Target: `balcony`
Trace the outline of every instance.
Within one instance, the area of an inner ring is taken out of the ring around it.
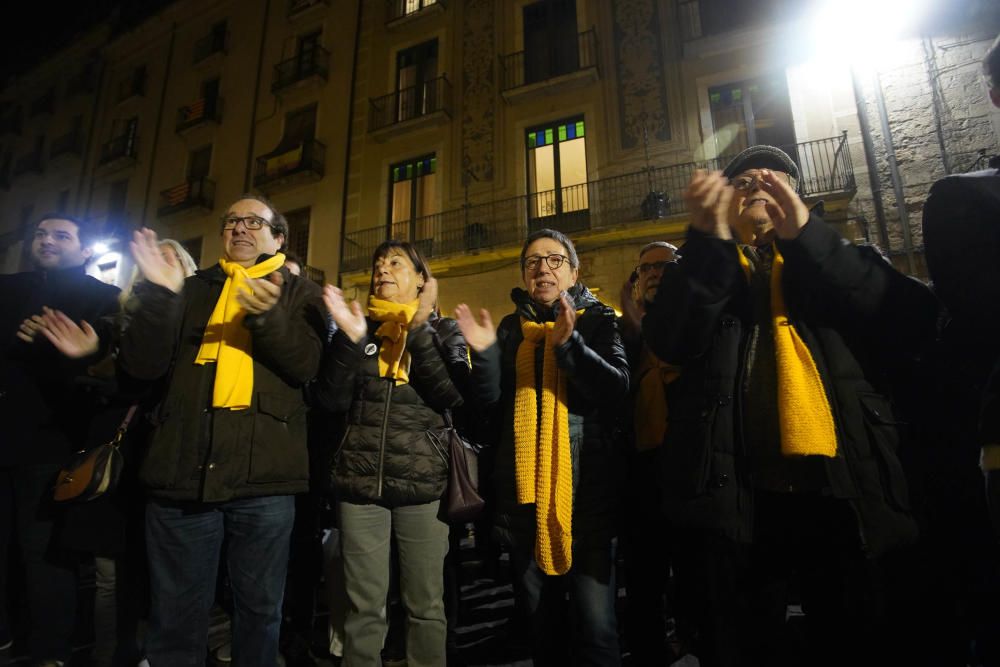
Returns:
[[[254,175],[254,187],[264,191],[271,191],[306,182],[316,182],[324,176],[325,152],[325,145],[314,139],[309,139],[289,149],[285,149],[257,158]]]
[[[404,24],[421,17],[443,13],[446,8],[445,0],[386,0],[387,12],[386,27],[391,28]]]
[[[43,170],[42,167],[42,155],[41,150],[36,150],[35,152],[23,155],[17,158],[14,163],[12,171],[12,177],[15,178],[30,173],[41,174]]]
[[[331,0],[289,0],[287,16],[289,20],[297,19],[329,6]]]
[[[228,33],[222,32],[213,32],[198,40],[195,44],[193,52],[193,64],[198,64],[217,54],[225,54],[227,49]]]
[[[141,71],[123,81],[119,84],[116,98],[118,103],[122,103],[130,99],[144,96],[146,87],[146,74],[143,67]]]
[[[92,62],[83,67],[76,75],[67,82],[66,91],[66,96],[69,97],[93,93],[96,89],[96,65]]]
[[[274,76],[271,89],[274,94],[296,87],[304,86],[326,80],[328,75],[329,52],[322,47],[314,46],[305,51],[301,51],[295,56],[279,63],[274,68]]]
[[[182,134],[191,129],[204,124],[221,122],[223,103],[223,99],[217,96],[209,99],[202,98],[189,105],[183,106],[178,109],[175,129],[178,134]]]
[[[452,115],[452,91],[450,81],[443,75],[418,86],[409,87],[378,98],[370,99],[368,130],[377,141],[383,141],[402,132],[448,122]]]
[[[555,94],[592,84],[599,79],[598,56],[599,52],[596,31],[592,28],[577,36],[576,43],[566,40],[552,42],[547,49],[533,53],[522,51],[500,57],[500,84],[501,94],[508,103],[516,103],[527,97],[532,97],[542,94]]]
[[[134,133],[126,133],[110,140],[102,145],[98,164],[101,168],[109,170],[134,164],[136,160],[137,138]]]
[[[750,47],[768,39],[760,35],[763,29],[782,24],[792,24],[802,13],[802,4],[796,0],[747,0],[737,3],[727,0],[680,0],[678,4],[678,20],[686,58]]]
[[[687,220],[682,194],[696,168],[722,169],[729,158],[717,158],[709,161],[656,167],[545,192],[534,193],[460,208],[394,224],[390,230],[384,225],[346,233],[340,267],[342,273],[366,271],[375,248],[389,237],[413,242],[431,259],[472,253],[468,262],[483,261],[483,256],[513,257],[528,234],[544,227],[557,229],[573,236],[596,240],[625,236],[638,238],[663,233],[665,224],[674,223],[678,232],[682,232]],[[849,200],[857,189],[845,135],[784,147],[800,164],[800,191],[808,202],[822,197],[828,201]]]
[[[206,178],[188,179],[172,188],[161,191],[157,213],[160,218],[171,216],[184,212],[199,213],[210,213],[214,206],[215,182]]]
[[[81,130],[75,129],[54,139],[51,144],[50,151],[50,159],[55,160],[62,157],[80,157],[82,154],[83,139]]]
[[[49,88],[46,92],[31,102],[28,111],[29,119],[43,114],[50,114],[54,112],[55,94],[54,88]]]

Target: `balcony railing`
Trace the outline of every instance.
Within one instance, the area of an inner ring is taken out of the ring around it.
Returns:
[[[50,160],[64,155],[73,155],[78,156],[82,155],[82,134],[80,130],[75,129],[54,139],[51,144],[50,151]]]
[[[450,116],[452,109],[452,91],[450,81],[443,75],[417,86],[413,86],[370,100],[369,119],[369,132],[385,127],[442,111]]]
[[[33,117],[39,115],[54,112],[55,92],[51,87],[47,92],[32,101],[29,107],[29,117]]]
[[[323,177],[325,166],[325,145],[314,139],[310,139],[288,150],[259,157],[256,160],[254,179],[254,187],[264,188],[269,185],[276,185],[295,177],[311,178],[317,180]]]
[[[522,51],[500,57],[500,75],[501,91],[509,90],[585,69],[598,67],[598,47],[596,31],[592,28],[578,35],[576,40],[555,40],[549,44],[548,48],[532,52]]]
[[[347,233],[341,257],[341,272],[368,270],[374,248],[389,237],[413,242],[430,258],[494,247],[521,244],[529,233],[546,226],[571,234],[683,215],[686,211],[682,194],[696,168],[721,169],[729,161],[728,156],[707,161],[657,167],[544,192],[534,193],[461,208],[396,223],[389,229],[384,225]],[[845,134],[837,137],[801,143],[784,149],[798,159],[800,170],[799,190],[806,198],[855,192],[855,181]]]
[[[325,7],[329,6],[329,0],[289,0],[288,11],[288,18],[294,18],[313,8],[320,7]]]
[[[171,188],[161,191],[159,205],[157,211],[158,217],[165,217],[186,210],[197,208],[211,211],[214,206],[215,182],[206,178],[197,179],[189,179]]]
[[[201,98],[194,103],[178,108],[175,131],[181,132],[201,124],[209,122],[220,122],[222,114],[223,100],[217,96],[213,98]]]
[[[329,52],[322,47],[316,46],[298,53],[293,57],[277,64],[274,68],[274,79],[272,85],[272,92],[277,92],[298,83],[314,77],[326,80],[328,75]]]
[[[42,173],[42,155],[40,150],[35,152],[23,155],[17,158],[13,165],[12,176],[15,177],[29,173]]]
[[[193,52],[193,63],[196,64],[217,53],[226,53],[228,33],[224,32],[213,32],[198,40],[195,44]]]
[[[406,17],[414,16],[430,9],[442,9],[446,6],[443,0],[386,0],[387,10],[387,23],[391,23]]]
[[[134,133],[128,133],[113,138],[102,145],[99,161],[99,165],[104,166],[121,161],[134,160],[136,156],[136,146],[137,140]]]

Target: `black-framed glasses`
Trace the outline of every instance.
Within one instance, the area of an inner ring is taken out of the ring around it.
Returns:
[[[259,216],[250,214],[246,216],[228,215],[224,216],[221,220],[222,222],[223,230],[233,230],[241,221],[247,231],[253,231],[261,229],[264,225],[268,226],[272,225],[269,221]]]
[[[567,256],[559,254],[550,254],[545,256],[534,255],[524,258],[524,268],[530,271],[534,271],[540,266],[540,262],[544,259],[549,269],[554,270],[558,269],[568,260]]]
[[[649,263],[640,263],[635,269],[636,272],[640,274],[646,274],[653,270],[660,271],[664,270],[666,266],[675,260],[665,260]]]

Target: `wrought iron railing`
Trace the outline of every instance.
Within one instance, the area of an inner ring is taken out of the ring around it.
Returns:
[[[411,16],[429,8],[446,6],[443,0],[386,0],[387,10],[387,22],[391,22],[407,16]]]
[[[221,120],[223,101],[221,97],[217,96],[212,98],[202,98],[190,104],[178,108],[175,131],[180,132],[205,122],[217,122]]]
[[[728,156],[704,161],[657,167],[562,188],[468,206],[418,218],[347,233],[342,251],[341,272],[367,270],[375,247],[389,238],[412,241],[430,258],[492,247],[520,244],[529,233],[546,226],[570,234],[637,223],[684,214],[683,192],[696,169],[722,169],[729,160]],[[855,192],[855,181],[845,133],[838,137],[800,143],[785,148],[787,153],[797,157],[800,167],[799,189],[804,197]]]
[[[259,187],[296,174],[309,173],[322,178],[325,168],[325,145],[314,139],[310,139],[288,150],[275,154],[258,157],[255,164],[254,186]]]
[[[328,74],[329,51],[319,46],[314,46],[302,51],[291,58],[283,61],[274,66],[274,77],[272,85],[272,92],[276,92],[287,87],[311,77],[319,77],[325,80]]]
[[[598,67],[598,44],[595,29],[591,29],[578,35],[576,40],[553,40],[546,48],[533,51],[522,51],[500,56],[500,91],[505,91],[584,69]]]
[[[82,155],[82,132],[78,129],[74,129],[69,132],[54,139],[51,144],[50,149],[50,158],[55,158],[64,155]]]
[[[136,145],[137,139],[134,132],[128,132],[113,138],[102,145],[99,161],[99,165],[105,165],[123,159],[134,159],[136,156]]]
[[[377,98],[370,99],[369,116],[369,131],[374,131],[398,123],[410,120],[441,111],[451,114],[452,108],[452,91],[450,82],[444,74],[436,78],[418,85],[405,88]]]
[[[189,179],[171,188],[161,191],[157,212],[159,217],[164,217],[190,208],[199,207],[211,210],[214,205],[215,182],[205,177],[196,179]]]

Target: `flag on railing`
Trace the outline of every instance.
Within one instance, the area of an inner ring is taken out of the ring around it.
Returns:
[[[185,121],[193,121],[201,119],[205,115],[206,105],[206,100],[202,98],[184,108],[183,115]]]
[[[190,194],[191,188],[191,181],[186,181],[178,185],[165,191],[164,193],[164,197],[168,206],[176,206],[187,200]]]

